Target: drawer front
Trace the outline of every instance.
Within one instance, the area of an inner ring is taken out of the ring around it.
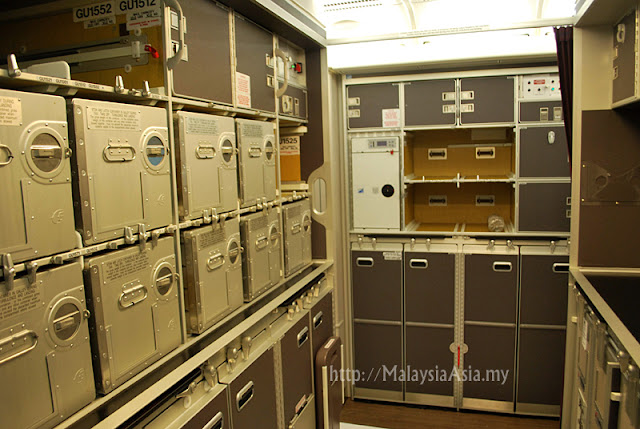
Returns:
[[[520,103],[520,122],[558,122],[563,121],[562,102],[560,101],[546,101],[542,102],[526,102]]]
[[[454,342],[454,328],[426,327],[406,326],[406,362],[409,376],[413,371],[430,371],[424,380],[420,378],[419,380],[412,379],[406,383],[406,392],[447,396],[453,396],[453,382],[449,378],[453,362],[453,355],[449,347]],[[448,375],[445,380],[441,378],[444,372]]]
[[[349,129],[362,128],[378,128],[383,127],[383,109],[399,109],[399,85],[390,83],[384,83],[380,84],[376,84],[356,85],[347,87],[347,97],[352,101],[348,103],[348,123]]]
[[[483,322],[516,323],[516,310],[518,286],[518,258],[514,255],[465,255],[465,320]]]
[[[539,231],[560,232],[568,232],[570,228],[570,211],[571,183],[521,183],[519,186],[519,206],[518,210],[519,220],[519,230],[535,232]]]
[[[456,87],[454,79],[441,80],[416,81],[405,84],[404,88],[405,102],[405,126],[455,125],[456,121],[455,105],[456,103]]]
[[[552,126],[546,127],[524,128],[520,129],[520,169],[519,173],[520,177],[570,177],[571,175],[568,154],[568,149],[565,130],[563,126]]]
[[[404,260],[405,280],[405,314],[407,322],[437,323],[454,324],[455,262],[455,255],[451,254],[438,253],[406,252]]]
[[[396,368],[396,375],[402,367],[402,326],[381,325],[355,322],[354,327],[354,342],[355,368],[360,376],[360,380],[355,382],[355,387],[402,392],[402,383],[399,376],[395,378],[384,372],[385,367],[389,372]]]
[[[554,325],[561,326],[566,325],[569,256],[543,255],[521,255],[521,287],[520,310],[520,322],[524,324]]]
[[[363,251],[352,251],[352,262],[354,319],[362,319],[396,321],[402,321],[402,267],[401,252]],[[389,259],[388,253],[393,253],[398,259]]]

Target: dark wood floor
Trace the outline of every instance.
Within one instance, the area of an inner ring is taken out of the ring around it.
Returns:
[[[464,411],[459,412],[425,408],[384,404],[365,401],[359,401],[347,400],[341,415],[341,422],[379,427],[387,429],[468,429],[472,428],[509,429],[557,429],[561,426],[558,420],[541,418],[524,418]]]

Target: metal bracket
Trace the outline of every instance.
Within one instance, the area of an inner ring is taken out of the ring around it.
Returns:
[[[37,270],[39,266],[39,264],[35,261],[31,261],[26,264],[26,270],[27,268],[29,286],[31,287],[35,287],[37,282],[36,278],[37,276]]]
[[[2,254],[3,275],[6,286],[6,290],[9,291],[13,289],[16,272],[12,259],[11,254]]]
[[[157,230],[156,230],[151,233],[152,244],[154,247],[157,246],[159,238],[161,234],[161,232]]]
[[[8,73],[10,77],[19,77],[22,73],[22,72],[19,68],[15,54],[10,54],[7,59],[8,67]]]
[[[115,92],[121,94],[119,93],[124,93],[126,89],[125,88],[123,78],[121,75],[117,75],[115,79],[115,83],[114,88]]]
[[[209,386],[211,388],[213,388],[217,383],[217,372],[215,366],[208,363],[205,363],[201,369],[203,378]]]
[[[217,210],[214,208],[212,208],[211,211],[211,221],[215,223],[217,223],[220,221],[220,217],[217,213]]]
[[[146,249],[146,243],[150,236],[150,233],[146,232],[146,228],[145,224],[141,223],[140,223],[138,227],[139,233],[139,243],[142,250]]]
[[[242,338],[241,343],[241,347],[243,355],[245,360],[248,360],[249,358],[250,353],[253,340],[251,336],[246,336]]]
[[[178,399],[185,398],[191,396],[195,391],[197,387],[198,379],[196,379],[190,383],[186,390],[185,389],[184,391],[175,397]]]
[[[124,230],[124,239],[126,244],[133,244],[135,241],[135,239],[132,228],[130,227],[125,227]]]
[[[149,97],[151,94],[149,82],[145,80],[143,83],[142,96],[147,97]]]

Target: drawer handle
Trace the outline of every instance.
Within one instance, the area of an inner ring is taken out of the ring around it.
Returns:
[[[124,290],[119,299],[119,303],[121,308],[125,309],[131,307],[144,301],[148,296],[147,288],[143,285],[139,285],[134,287]]]
[[[429,149],[428,154],[428,159],[431,160],[446,160],[447,158],[447,149],[445,148],[439,148],[437,149]]]
[[[207,267],[209,271],[212,271],[217,269],[223,266],[225,262],[224,256],[220,253],[216,253],[218,254],[213,255],[208,259],[207,263]]]
[[[511,272],[512,270],[512,263],[510,262],[501,262],[497,261],[493,263],[493,270],[496,272]]]
[[[554,144],[556,139],[556,135],[554,131],[549,131],[547,137],[548,144]]]
[[[476,197],[475,202],[476,206],[495,206],[495,195],[476,195]]]
[[[257,158],[261,157],[262,153],[262,149],[259,147],[251,147],[249,150],[249,156],[252,158]]]
[[[104,150],[103,153],[104,159],[108,162],[128,162],[133,161],[136,157],[136,151],[134,147],[129,145],[113,145],[109,144]]]
[[[554,263],[552,267],[554,273],[568,273],[569,271],[569,264],[567,263]]]
[[[428,268],[428,263],[427,259],[411,259],[410,262],[410,267],[416,269],[424,269]]]
[[[0,340],[0,352],[0,365],[1,365],[28,353],[36,347],[38,343],[38,335],[32,331],[25,330],[4,339]],[[17,344],[14,348],[13,344]]]
[[[213,159],[215,155],[215,149],[212,145],[202,144],[197,147],[196,151],[196,155],[197,159]]]
[[[6,152],[5,153],[6,160],[4,161],[0,161],[0,167],[8,165],[11,163],[14,157],[12,153],[12,152],[8,146],[0,144],[0,151]]]
[[[445,195],[430,195],[429,198],[429,206],[447,206],[447,196]]]
[[[476,148],[476,159],[494,159],[495,157],[495,148],[493,147],[489,147],[487,148]]]
[[[313,319],[313,325],[314,329],[317,329],[323,322],[323,313],[321,310]]]
[[[374,265],[374,261],[373,258],[369,257],[359,257],[356,262],[357,264],[357,266],[364,267],[371,267]]]
[[[304,327],[298,334],[297,336],[298,348],[302,347],[308,340],[309,338],[309,331],[308,327]]]
[[[222,412],[218,412],[204,427],[203,425],[203,429],[222,429],[224,424],[224,417]]]
[[[291,228],[292,234],[294,234],[294,235],[301,232],[302,228],[301,223],[295,223]]]
[[[269,242],[268,237],[264,236],[265,237],[260,237],[256,242],[256,248],[259,250],[263,249],[267,247]]]
[[[239,413],[249,402],[253,398],[254,394],[254,385],[252,381],[249,381],[246,386],[241,389],[238,393],[236,397],[237,409]]]

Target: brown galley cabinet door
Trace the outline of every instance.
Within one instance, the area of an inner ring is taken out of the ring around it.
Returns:
[[[506,123],[514,123],[514,96],[515,90],[514,77],[499,76],[499,77],[467,78],[461,80],[460,104],[461,124]]]
[[[564,126],[560,125],[552,125],[541,127],[524,127],[519,129],[520,145],[520,153],[519,157],[520,167],[519,176],[535,178],[542,177],[570,177],[571,175],[567,142]]]
[[[445,80],[437,80],[417,81],[409,82],[404,85],[405,107],[405,126],[423,126],[446,125],[455,125],[456,121],[456,83],[454,79],[447,79]]]
[[[365,128],[386,128],[383,120],[383,116],[397,113],[399,118],[399,84],[389,83],[353,85],[347,87],[348,104],[348,129]],[[399,119],[396,128],[400,127]],[[390,126],[390,121],[385,124]]]

